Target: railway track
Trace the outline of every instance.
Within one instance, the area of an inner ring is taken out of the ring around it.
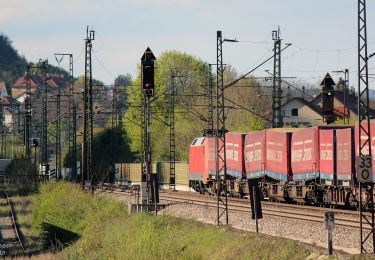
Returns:
[[[7,260],[8,257],[24,255],[26,251],[24,247],[23,243],[20,237],[12,205],[7,193],[4,189],[0,189],[0,256]]]
[[[315,222],[324,224],[324,212],[331,211],[335,213],[335,225],[338,227],[342,227],[359,228],[359,213],[355,211],[336,209],[323,208],[310,206],[289,204],[283,203],[278,203],[262,201],[262,207],[263,215],[273,217],[286,218],[295,220]],[[178,192],[168,191],[160,191],[159,196],[160,200],[170,205],[173,204],[189,204],[217,209],[216,196],[206,196],[190,192],[176,191]],[[232,198],[228,198],[228,209],[231,211],[249,214],[250,219],[251,209],[249,200]],[[131,191],[122,191],[115,189],[110,192],[117,196],[135,196]],[[366,223],[363,227],[366,229],[370,230],[370,226]],[[104,192],[105,190],[96,189],[97,191]]]

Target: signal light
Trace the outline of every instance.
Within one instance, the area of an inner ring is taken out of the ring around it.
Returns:
[[[143,65],[142,74],[143,72],[143,89],[154,89],[154,64],[150,62],[150,63],[147,64],[147,63]]]
[[[34,147],[38,147],[39,146],[38,139],[37,138],[33,138],[32,141],[32,146]]]
[[[149,97],[153,96],[153,89],[145,89],[145,91],[144,92],[146,97]]]
[[[323,80],[321,84],[322,88],[322,100],[323,120],[328,124],[332,123],[335,121],[334,114],[334,88],[335,84],[331,76],[327,73]]]

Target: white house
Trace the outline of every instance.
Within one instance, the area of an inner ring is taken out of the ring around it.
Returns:
[[[284,127],[308,127],[314,125],[318,125],[323,124],[322,113],[322,109],[318,106],[317,106],[306,100],[301,97],[296,97],[291,99],[282,105],[282,114],[284,115],[283,119],[284,123]]]

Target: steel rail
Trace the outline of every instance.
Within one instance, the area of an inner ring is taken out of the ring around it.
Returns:
[[[20,237],[18,228],[17,223],[15,217],[15,215],[13,211],[13,207],[10,200],[8,195],[6,191],[4,189],[0,189],[3,194],[4,194],[7,201],[7,205],[9,205],[10,211],[10,215],[14,232],[16,236],[18,243],[22,249],[25,254],[26,252],[26,250]]]

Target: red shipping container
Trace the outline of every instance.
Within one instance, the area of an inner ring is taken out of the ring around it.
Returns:
[[[329,129],[325,130],[321,129],[319,130],[320,162],[319,167],[321,180],[322,179],[329,180],[334,180],[335,169],[334,154],[334,131],[336,130],[331,129]]]
[[[291,150],[291,165],[293,177],[293,180],[306,180],[313,179],[319,177],[319,150],[318,143],[319,145],[318,127],[311,127],[313,128],[308,128],[298,131],[292,133]]]
[[[374,166],[375,160],[375,120],[370,120],[370,137],[372,160],[372,180],[375,181],[375,164]],[[355,143],[355,157],[356,165],[358,165],[359,146],[359,142],[358,137],[359,128],[358,121],[355,126],[355,133],[354,137]],[[366,155],[367,154],[369,154],[369,145],[366,144],[362,149],[362,153]],[[362,136],[361,137],[361,144],[364,144],[366,141],[366,136],[362,135],[365,133],[361,131]],[[366,130],[367,128],[367,123],[362,123],[362,125]]]
[[[243,133],[228,132],[227,134],[226,132],[226,158],[227,174],[234,177],[241,178],[243,177],[245,171],[243,151],[244,151],[244,144],[245,134]]]
[[[345,129],[336,129],[336,142],[337,164],[337,180],[349,181],[352,180],[352,176],[354,172],[354,157],[353,132],[353,128],[349,128]]]
[[[266,140],[266,131],[259,131],[255,132],[251,132],[246,134],[245,141],[245,166],[247,178],[256,178],[261,177],[265,175],[266,153],[266,148],[265,144]]]
[[[290,158],[289,154],[290,148],[290,143],[291,133],[287,131],[283,131],[267,130],[266,133],[266,155],[267,153],[266,160],[267,158],[266,167],[266,175],[274,179],[287,181],[289,176],[291,172],[290,167]]]

